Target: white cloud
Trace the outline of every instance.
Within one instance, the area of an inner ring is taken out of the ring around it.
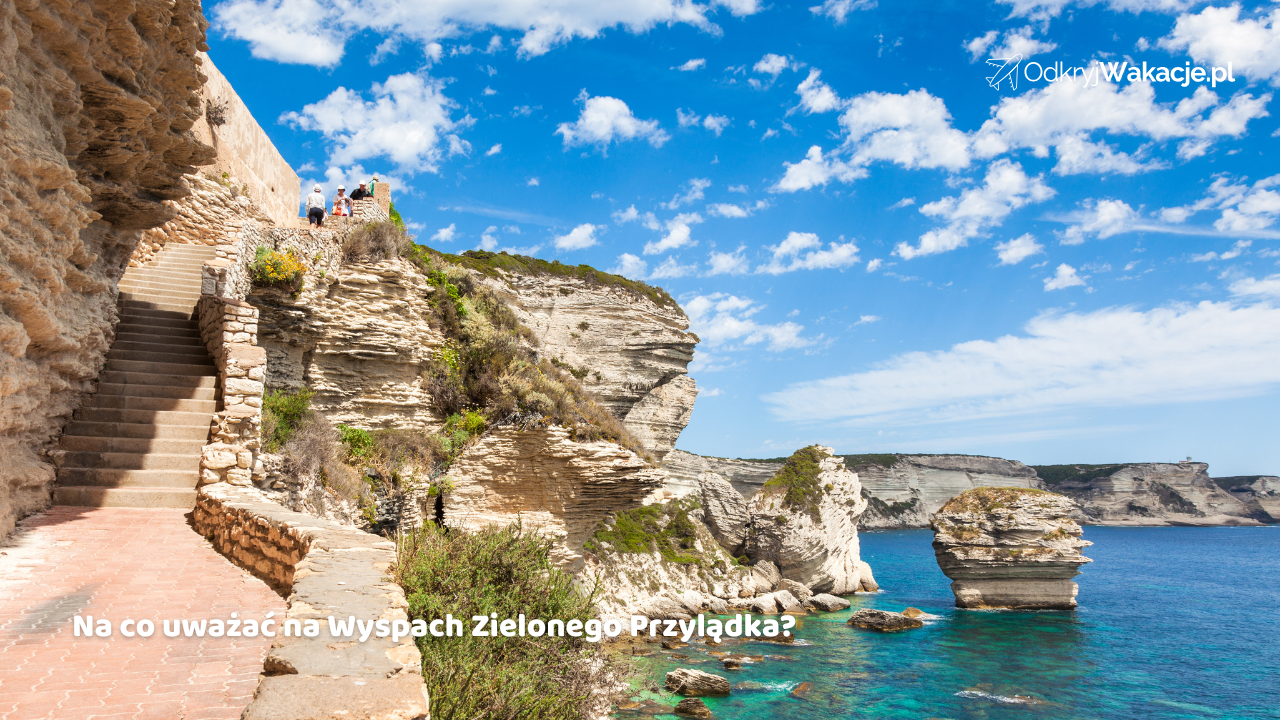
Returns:
[[[993,45],[998,38],[999,33],[995,30],[991,30],[982,35],[967,42],[963,46],[970,56],[971,62],[975,62],[987,55],[987,49]]]
[[[494,145],[486,152],[486,156],[492,156],[498,154],[502,151],[502,144],[499,143]]]
[[[697,269],[696,265],[681,265],[675,257],[669,257],[656,267],[655,267],[649,278],[653,280],[678,278],[696,273]]]
[[[951,116],[942,99],[931,95],[926,90],[915,90],[904,94],[870,92],[853,98],[839,120],[845,135],[845,148],[853,153],[854,162],[859,165],[879,160],[892,162],[908,168],[944,168],[955,170],[967,167],[970,162],[969,141],[965,134],[951,127]]]
[[[1142,312],[1131,308],[1110,308],[1088,313],[1044,313],[1029,322],[1022,333],[993,340],[972,340],[941,351],[903,353],[862,372],[796,384],[764,398],[783,420],[825,422],[843,419],[855,424],[903,426],[929,422],[962,421],[1084,407],[1128,407],[1251,395],[1274,387],[1280,380],[1280,310],[1266,304],[1248,306],[1206,302],[1193,306],[1179,305]]]
[[[1063,289],[1076,286],[1086,286],[1085,280],[1078,275],[1078,271],[1073,267],[1064,263],[1058,266],[1054,276],[1044,279],[1044,288],[1045,292]]]
[[[448,227],[440,228],[436,233],[432,235],[430,239],[437,242],[451,242],[456,236],[456,223],[451,223]]]
[[[1240,240],[1235,243],[1231,249],[1220,253],[1212,251],[1203,254],[1193,255],[1190,259],[1195,262],[1206,262],[1218,260],[1231,260],[1236,258],[1243,254],[1253,243],[1249,240]]]
[[[916,197],[904,197],[899,201],[888,207],[888,209],[898,209],[910,206],[916,203]]]
[[[679,66],[672,68],[673,69],[684,72],[696,71],[704,67],[706,63],[705,59],[701,58],[691,59]]]
[[[713,251],[709,254],[708,264],[709,268],[706,275],[711,276],[722,274],[742,275],[750,271],[749,263],[744,255],[745,246],[741,246],[732,253],[728,253]]]
[[[873,315],[861,315],[858,321],[853,324],[857,325],[861,325],[873,323],[883,319],[879,316]]]
[[[1025,59],[1037,54],[1049,52],[1058,47],[1056,43],[1039,40],[1031,37],[1034,31],[1032,27],[1028,26],[1006,32],[1001,45],[992,51],[993,57],[1012,57],[1020,53]]]
[[[669,203],[663,203],[663,207],[674,210],[684,205],[689,204],[704,199],[705,195],[704,191],[713,184],[709,179],[701,178],[691,178],[687,184],[688,188],[684,194],[676,194]]]
[[[722,390],[718,388],[712,388],[710,389],[700,389],[698,392],[698,397],[703,398],[717,397],[722,395]]]
[[[643,260],[636,256],[628,253],[624,253],[617,257],[617,265],[606,271],[610,273],[624,276],[632,279],[641,280],[645,279],[647,272],[647,263]]]
[[[455,122],[450,115],[457,103],[443,95],[444,82],[427,76],[407,73],[391,76],[383,83],[373,83],[371,90],[372,100],[366,100],[362,93],[340,87],[319,102],[306,105],[300,112],[285,112],[279,121],[303,130],[321,132],[331,144],[330,163],[344,165],[370,158],[387,157],[397,163],[404,172],[438,172],[438,165],[446,151],[449,155],[469,153],[470,145],[455,133],[474,122],[469,116]]]
[[[488,96],[496,95],[497,91],[488,86],[486,86],[482,92],[483,95]]]
[[[348,39],[370,30],[430,46],[444,38],[463,36],[486,29],[506,29],[524,33],[518,43],[520,56],[537,56],[574,38],[595,38],[605,29],[620,26],[633,33],[642,33],[659,24],[686,24],[715,35],[721,31],[709,16],[722,8],[737,17],[755,14],[762,9],[758,0],[712,0],[702,3],[685,0],[623,0],[605,3],[585,3],[574,0],[496,0],[484,4],[466,0],[381,0],[374,11],[354,6],[347,0],[226,0],[211,9],[216,30],[248,43],[255,58],[328,67],[339,63]]]
[[[1182,10],[1192,4],[1194,0],[999,0],[1001,3],[1012,6],[1011,17],[1025,17],[1039,21],[1046,21],[1061,14],[1062,10],[1071,5],[1088,7],[1105,3],[1112,11],[1137,13],[1145,11],[1166,12],[1174,12]]]
[[[498,245],[498,240],[495,234],[497,230],[497,226],[489,226],[482,234],[478,248],[487,251],[493,251],[497,249]]]
[[[895,247],[894,254],[908,260],[918,256],[945,252],[967,245],[968,240],[981,234],[988,228],[1000,225],[1013,210],[1034,202],[1041,202],[1054,195],[1055,191],[1045,185],[1040,176],[1028,177],[1019,164],[1001,158],[989,166],[982,186],[965,190],[959,197],[951,196],[921,206],[921,213],[947,221],[948,225],[930,231],[921,236],[918,247],[902,241]]]
[[[624,224],[628,222],[638,220],[640,215],[633,204],[624,210],[612,212],[612,217],[617,224]]]
[[[746,184],[739,184],[741,185],[729,186],[728,189],[729,192],[744,193],[748,192],[748,188]]]
[[[831,18],[838,24],[843,24],[849,13],[858,10],[874,8],[877,4],[877,0],[826,0],[823,4],[808,8],[814,14]]]
[[[834,179],[847,183],[866,176],[867,172],[865,168],[854,166],[837,159],[832,155],[824,156],[820,147],[814,144],[808,151],[805,158],[797,163],[783,162],[786,169],[784,175],[770,190],[774,192],[793,192],[810,189],[817,186],[823,186]]]
[[[712,131],[718,138],[724,130],[730,124],[731,120],[728,116],[709,115],[703,118],[691,110],[686,114],[682,108],[676,108],[678,127],[696,127],[700,126]]]
[[[589,223],[585,223],[577,226],[567,234],[562,236],[556,236],[554,240],[555,247],[559,250],[578,250],[588,248],[597,244],[596,232],[604,228]]]
[[[1015,265],[1027,258],[1043,252],[1043,246],[1036,241],[1033,235],[1027,233],[1012,240],[997,244],[996,248],[1001,265]]]
[[[866,269],[867,272],[873,272],[879,269],[883,264],[883,259],[877,258],[868,262]]]
[[[1099,200],[1088,199],[1083,203],[1081,212],[1076,214],[1077,222],[1066,229],[1061,235],[1061,243],[1065,245],[1077,245],[1083,243],[1090,235],[1101,239],[1132,230],[1139,219],[1139,214],[1125,202],[1113,199]]]
[[[500,51],[504,47],[504,42],[502,37],[498,35],[493,35],[490,40],[484,52],[487,54],[493,54]]]
[[[765,209],[769,207],[768,201],[763,200],[759,200],[752,206],[741,206],[736,204],[724,203],[717,203],[708,205],[707,210],[710,215],[727,218],[745,218],[751,216],[754,212]]]
[[[844,103],[832,89],[827,84],[820,81],[821,70],[811,69],[807,78],[798,85],[796,92],[801,96],[800,107],[805,110],[806,114],[823,113],[839,109]]]
[[[1233,282],[1230,288],[1232,294],[1238,296],[1259,296],[1280,299],[1280,274],[1274,274],[1260,280],[1250,277]]]
[[[655,147],[660,147],[669,139],[669,135],[661,129],[657,120],[640,120],[632,112],[625,102],[616,98],[605,96],[590,97],[584,88],[577,100],[583,107],[579,118],[573,123],[560,123],[555,134],[562,134],[565,148],[577,145],[599,145],[603,151],[613,141],[645,140]]]
[[[775,77],[790,66],[790,60],[786,57],[772,53],[768,53],[752,67],[755,73],[768,74]]]
[[[813,342],[800,336],[803,326],[790,322],[775,324],[761,324],[751,318],[764,307],[756,304],[752,300],[722,293],[715,293],[708,295],[698,295],[682,305],[691,322],[690,330],[696,333],[707,347],[715,348],[738,343],[745,346],[767,343],[767,349],[774,352],[808,346]]]
[[[689,245],[698,244],[691,237],[691,225],[700,223],[704,220],[698,213],[682,213],[664,223],[668,233],[657,243],[647,243],[644,248],[644,254],[657,254]]]
[[[1255,19],[1240,19],[1241,4],[1233,3],[1226,7],[1207,7],[1198,14],[1184,14],[1179,17],[1170,35],[1161,39],[1158,45],[1172,51],[1185,51],[1198,62],[1225,67],[1230,61],[1235,72],[1254,80],[1269,80],[1272,85],[1280,86],[1280,8],[1272,9],[1270,15],[1261,15]]]
[[[855,243],[830,243],[828,249],[824,250],[818,236],[813,233],[802,233],[792,231],[780,245],[771,247],[772,257],[768,263],[758,266],[755,271],[757,274],[766,273],[776,275],[799,270],[833,269],[852,266],[859,261],[858,248]]]

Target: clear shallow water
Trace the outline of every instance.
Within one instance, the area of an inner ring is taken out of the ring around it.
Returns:
[[[1075,612],[1014,612],[955,610],[948,580],[936,567],[928,529],[860,534],[863,558],[871,564],[884,592],[854,597],[851,611],[806,617],[797,632],[805,645],[749,643],[719,647],[737,653],[783,655],[791,659],[767,659],[738,671],[725,671],[697,645],[675,651],[705,663],[671,658],[666,651],[643,662],[658,684],[666,671],[684,665],[728,676],[732,682],[754,681],[771,689],[734,691],[730,698],[705,700],[721,720],[756,718],[950,718],[954,720],[1176,718],[1280,718],[1280,528],[1131,528],[1087,527],[1084,536],[1096,544],[1085,551],[1094,560],[1078,578],[1080,609]],[[859,606],[898,610],[911,605],[938,616],[922,629],[881,635],[842,625]],[[807,699],[792,698],[788,692],[802,681],[813,684]],[[1016,696],[1030,696],[1036,703],[1008,702]]]

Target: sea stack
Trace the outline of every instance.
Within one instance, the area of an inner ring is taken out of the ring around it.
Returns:
[[[1063,496],[1035,489],[982,487],[969,490],[949,500],[932,518],[935,554],[942,572],[952,579],[957,608],[1075,609],[1078,586],[1071,579],[1079,574],[1079,566],[1092,561],[1080,554],[1082,548],[1093,544],[1081,538],[1081,528],[1069,517],[1077,509],[1071,500]]]

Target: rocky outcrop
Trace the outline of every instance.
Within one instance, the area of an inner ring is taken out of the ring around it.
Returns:
[[[0,375],[0,535],[9,533],[17,518],[47,505],[55,472],[40,454],[92,386],[112,338],[118,280],[143,230],[163,224],[173,214],[164,203],[187,193],[181,177],[214,156],[190,131],[201,112],[196,96],[203,82],[195,54],[204,48],[205,21],[198,2],[143,0],[123,4],[106,0],[37,0],[0,4],[0,207]]]
[[[1273,523],[1280,522],[1280,477],[1272,476],[1237,476],[1233,477],[1214,478],[1214,483],[1242,503],[1252,518],[1265,523]]]
[[[632,508],[662,483],[663,474],[637,455],[617,444],[601,441],[587,443],[572,441],[569,430],[556,426],[524,429],[507,425],[495,429],[467,448],[448,470],[456,488],[443,498],[443,523],[452,528],[477,529],[490,524],[505,526],[517,521],[557,541],[551,557],[572,571],[582,568],[582,547],[602,519],[609,513]]]
[[[695,697],[706,696],[726,696],[730,694],[730,684],[728,680],[722,677],[698,670],[685,668],[679,668],[667,673],[665,677],[665,686],[669,691],[682,695]]]
[[[1257,510],[1222,488],[1208,476],[1208,464],[1197,462],[1143,463],[1116,465],[1049,466],[1040,468],[1049,488],[1074,500],[1082,513],[1078,518],[1089,523],[1115,525],[1243,525],[1269,521],[1257,516]]]
[[[858,475],[870,505],[859,523],[863,529],[928,527],[930,517],[954,496],[976,487],[1008,487],[1041,488],[1041,484],[1034,470],[1021,462],[986,456],[952,455],[857,455],[845,457],[846,463]]]
[[[874,585],[869,566],[860,559],[857,532],[858,520],[867,507],[858,478],[830,448],[812,446],[796,452],[780,472],[753,496],[748,506],[751,520],[744,552],[754,561],[767,560],[777,565],[783,577],[797,581],[817,592],[846,595]]]
[[[825,593],[820,593],[814,595],[804,602],[806,607],[823,612],[833,612],[850,608],[851,604],[848,600]]]
[[[704,514],[704,521],[713,536],[725,550],[734,553],[740,549],[747,537],[747,526],[751,520],[746,501],[722,476],[709,472],[701,474],[698,479],[702,509]]]
[[[846,622],[848,626],[883,632],[894,632],[923,627],[923,621],[907,616],[902,613],[867,608],[863,608],[856,611]]]
[[[698,336],[688,332],[689,320],[675,302],[659,291],[641,292],[622,285],[604,284],[590,278],[534,272],[523,274],[492,269],[487,282],[515,310],[519,320],[535,332],[540,341],[538,351],[572,372],[602,405],[623,421],[630,433],[659,460],[670,451],[689,420],[696,396],[695,382],[686,373]]]
[[[710,472],[722,476],[745,498],[749,498],[781,469],[783,462],[776,462],[728,459],[697,455],[676,449],[665,455],[662,465],[671,475],[668,486],[676,497],[699,489],[698,479],[704,473]]]
[[[1081,555],[1081,549],[1093,543],[1081,539],[1081,529],[1070,517],[1077,510],[1069,498],[1040,490],[1015,488],[979,488],[962,493],[948,502],[933,518],[935,556],[941,569],[951,580],[958,608],[1075,609],[1077,586],[1071,579],[1078,575],[1080,566],[1092,560]]]

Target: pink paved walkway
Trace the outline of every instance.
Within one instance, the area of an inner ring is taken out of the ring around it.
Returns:
[[[260,581],[228,562],[189,527],[183,510],[58,507],[23,521],[14,536],[0,543],[0,720],[121,718],[169,720],[238,719],[253,693],[271,638],[167,638],[163,632],[163,619],[229,619],[232,612],[257,620],[273,610],[278,621],[286,610],[284,601]],[[112,637],[73,637],[73,617],[78,614],[113,620]],[[127,618],[153,620],[156,630],[150,638],[123,638],[118,625]]]

